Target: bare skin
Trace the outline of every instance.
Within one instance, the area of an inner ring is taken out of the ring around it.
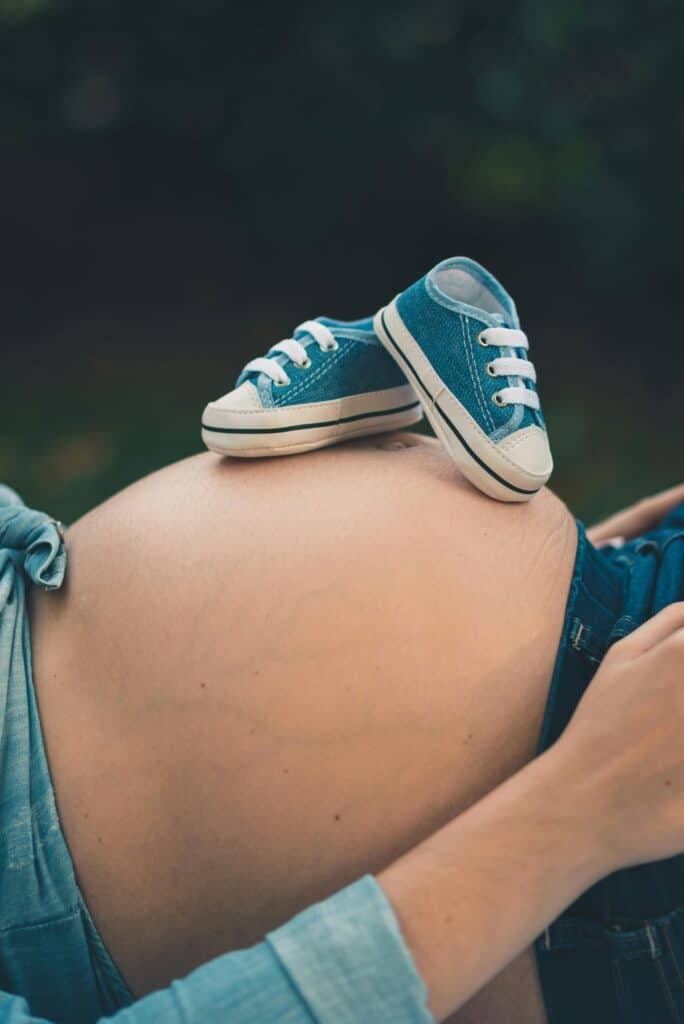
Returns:
[[[474,992],[478,991],[563,909],[600,879],[622,868],[675,856],[684,849],[684,810],[681,794],[684,783],[684,754],[680,740],[684,723],[683,671],[684,667],[684,603],[676,601],[611,647],[559,740],[503,784],[378,875],[400,921],[405,940],[424,981],[434,1019],[444,1021]]]
[[[504,506],[481,496],[460,479],[436,443],[412,434],[289,459],[239,463],[200,455],[147,478],[92,512],[68,531],[69,585],[62,594],[38,595],[33,610],[34,670],[45,736],[62,821],[85,896],[108,947],[136,995],[151,991],[222,951],[249,945],[302,908],[367,872],[376,872],[494,788],[533,757],[559,638],[576,545],[575,523],[562,503],[546,490],[526,506]],[[532,955],[528,950],[457,1013],[458,1024],[545,1021]]]

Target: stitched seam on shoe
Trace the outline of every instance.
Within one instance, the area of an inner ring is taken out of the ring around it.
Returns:
[[[459,314],[461,320],[462,328],[467,337],[466,350],[468,361],[468,368],[474,383],[476,392],[485,423],[488,422],[492,431],[495,427],[493,420],[485,402],[484,394],[477,370],[477,361],[472,346],[472,340],[470,332],[470,323],[468,319]]]
[[[285,398],[289,399],[301,393],[312,384],[320,380],[346,353],[345,349],[340,348],[337,352],[327,354],[333,357],[329,359],[304,380],[299,383],[294,385],[283,398],[283,403],[274,402],[276,408],[281,408],[287,407],[284,402]],[[288,405],[291,404],[288,400]]]
[[[336,352],[327,354],[332,357],[328,359],[312,373],[298,383],[288,389],[287,395],[283,398],[291,398],[303,392],[312,384],[320,380],[330,369],[337,362],[346,354],[346,350],[341,347]],[[286,406],[277,406],[281,408]]]

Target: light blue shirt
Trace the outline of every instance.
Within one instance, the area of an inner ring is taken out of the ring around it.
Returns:
[[[106,1019],[121,1024],[277,1024],[432,1024],[433,1018],[426,1007],[427,991],[402,937],[396,917],[379,884],[369,875],[326,900],[304,911],[281,928],[269,934],[265,941],[247,950],[226,954],[199,968],[184,979],[146,997]],[[32,1016],[24,999],[0,992],[0,1024],[51,1024],[42,1018]]]

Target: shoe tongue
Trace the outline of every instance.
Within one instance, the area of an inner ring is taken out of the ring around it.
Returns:
[[[460,257],[444,261],[434,269],[432,276],[434,283],[441,292],[452,300],[485,312],[492,318],[507,326],[518,327],[518,315],[513,300],[494,276],[476,262],[464,257]]]

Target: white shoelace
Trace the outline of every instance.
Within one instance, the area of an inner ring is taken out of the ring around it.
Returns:
[[[283,354],[299,368],[305,369],[312,364],[304,345],[292,336],[279,342],[270,348],[268,356],[253,359],[244,368],[243,373],[248,372],[265,373],[277,386],[285,386],[291,383],[290,379],[283,366],[275,357],[278,354]],[[310,320],[302,323],[295,329],[294,334],[304,331],[312,337],[318,343],[320,350],[329,352],[338,348],[338,344],[331,330],[320,322]]]
[[[501,356],[494,359],[488,364],[487,371],[493,377],[506,377],[513,376],[536,383],[536,369],[531,361],[513,356]],[[527,337],[522,330],[499,327],[490,327],[480,333],[478,341],[485,347],[489,346],[528,350],[529,346]],[[522,385],[504,387],[495,394],[500,405],[519,404],[538,411],[541,405],[537,392]]]
[[[293,336],[273,345],[267,356],[253,359],[245,366],[243,372],[265,373],[277,386],[287,386],[292,382],[283,366],[274,356],[282,353],[299,368],[304,369],[311,365],[305,346]],[[515,377],[536,382],[536,370],[531,361],[514,356],[501,356],[488,363],[488,373],[493,377]],[[491,327],[480,333],[479,340],[485,346],[529,350],[528,337],[520,330],[501,327]],[[538,393],[522,385],[504,387],[496,393],[500,405],[519,404],[537,411],[540,407]],[[331,330],[320,322],[309,320],[299,325],[293,333],[306,332],[317,342],[322,351],[333,351],[339,346]]]

